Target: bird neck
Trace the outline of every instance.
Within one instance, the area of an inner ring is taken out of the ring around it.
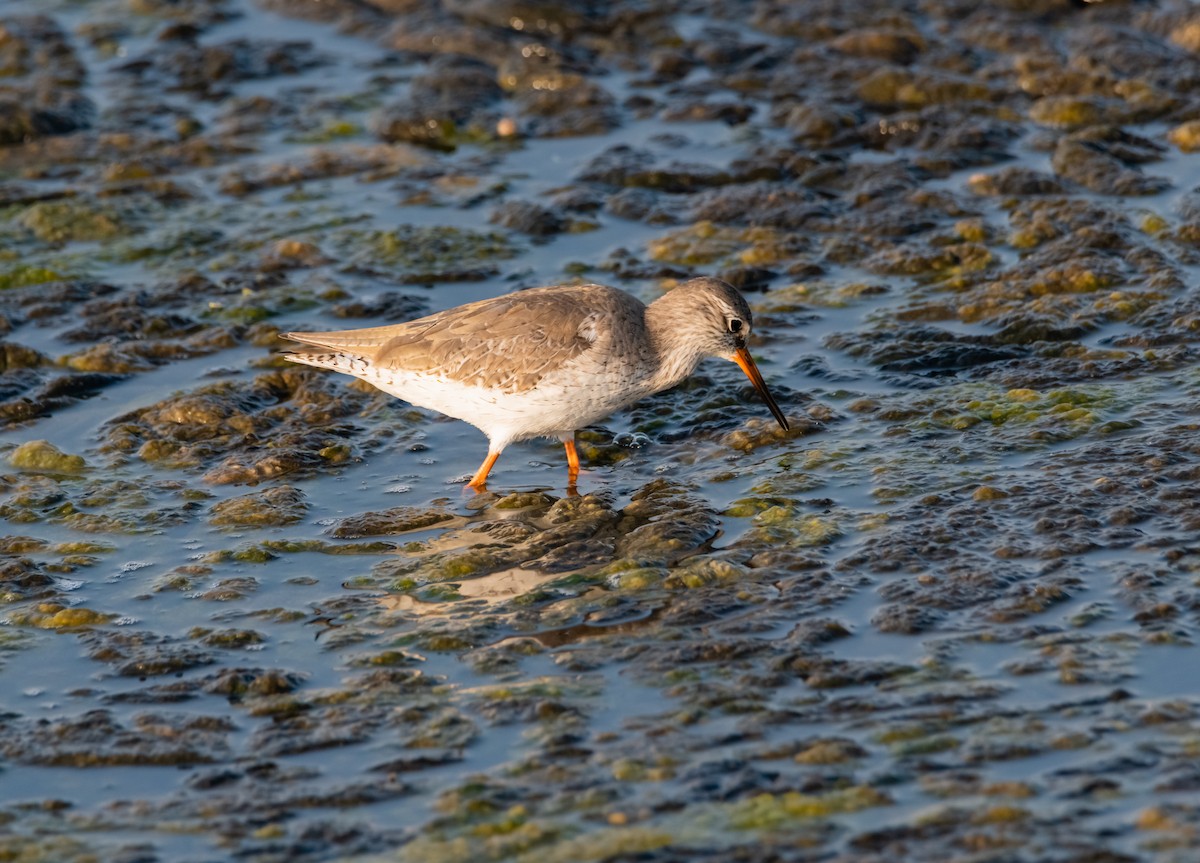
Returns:
[[[675,386],[693,373],[705,355],[697,346],[698,342],[691,334],[690,321],[682,317],[665,301],[672,295],[668,294],[648,306],[645,313],[646,327],[651,347],[657,359],[657,371],[651,381],[654,392]]]

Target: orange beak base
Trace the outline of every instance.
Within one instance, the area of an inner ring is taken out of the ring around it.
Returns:
[[[765,402],[776,420],[785,431],[790,429],[787,419],[770,393],[761,375],[748,350],[744,347],[739,347],[730,358],[741,368]]]

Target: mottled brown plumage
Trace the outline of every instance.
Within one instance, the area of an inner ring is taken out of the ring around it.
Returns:
[[[461,306],[405,324],[350,332],[359,338],[379,338],[378,345],[360,345],[355,349],[381,369],[431,373],[468,385],[483,387],[506,393],[524,392],[536,386],[545,376],[572,361],[595,343],[586,322],[635,314],[640,303],[631,296],[598,286],[581,286],[566,292],[557,289],[524,291]],[[329,347],[345,347],[345,343],[328,340],[331,334],[289,334],[289,338]],[[479,357],[495,358],[482,364]]]

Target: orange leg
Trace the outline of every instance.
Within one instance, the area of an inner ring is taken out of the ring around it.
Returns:
[[[580,464],[573,438],[563,442],[565,448],[568,464],[568,483],[569,487],[575,487],[580,468]]]
[[[483,490],[488,476],[499,456],[499,452],[489,452],[483,463],[466,486],[478,490]]]

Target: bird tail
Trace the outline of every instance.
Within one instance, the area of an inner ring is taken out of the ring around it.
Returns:
[[[361,357],[342,352],[284,352],[282,358],[295,363],[304,364],[320,368],[325,368],[356,376],[366,372],[366,361]]]
[[[331,333],[315,332],[289,332],[280,334],[280,338],[301,343],[305,346],[283,353],[283,357],[289,361],[321,368],[326,368],[353,375],[360,375],[367,370],[369,359],[358,345],[370,344],[369,340],[353,337],[352,331]]]

